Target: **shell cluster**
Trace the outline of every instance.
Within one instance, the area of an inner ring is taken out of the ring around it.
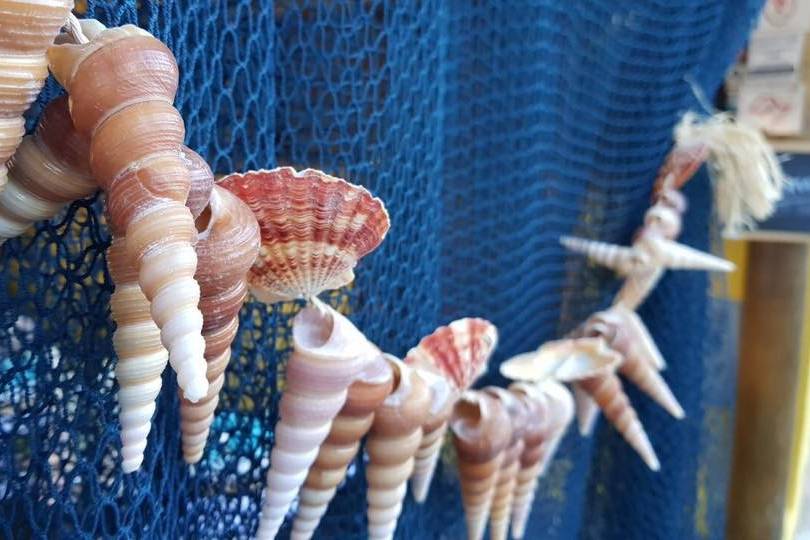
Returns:
[[[122,469],[129,474],[141,468],[166,364],[177,372],[183,457],[190,465],[202,459],[239,324],[239,312],[249,291],[265,304],[304,298],[308,303],[293,320],[292,345],[256,538],[274,539],[297,498],[298,502],[291,538],[311,539],[365,438],[368,537],[392,539],[409,486],[417,504],[426,500],[448,430],[452,434],[469,540],[481,540],[488,527],[492,539],[523,538],[538,483],[577,409],[581,433],[589,433],[600,409],[653,471],[661,464],[623,388],[622,377],[638,386],[676,419],[686,414],[661,375],[666,363],[641,319],[634,313],[667,269],[733,270],[731,263],[677,243],[687,205],[679,189],[710,153],[703,145],[673,154],[661,174],[654,201],[630,247],[564,236],[564,245],[627,278],[612,307],[591,316],[568,336],[502,363],[500,373],[516,382],[505,388],[470,389],[484,373],[499,339],[495,325],[481,318],[463,318],[436,329],[400,359],[381,351],[345,316],[318,299],[319,293],[351,284],[357,263],[383,243],[391,223],[385,205],[364,188],[314,169],[297,171],[289,167],[228,174],[215,185],[213,172],[202,157],[183,145],[185,126],[173,103],[180,76],[172,51],[150,33],[131,25],[108,29],[94,20],[70,21],[71,35],[55,36],[73,8],[70,0],[0,0],[0,185],[8,183],[0,195],[0,242],[19,235],[36,221],[54,217],[65,204],[102,189],[106,196],[106,212],[113,238],[107,257],[115,291],[111,297],[120,423]],[[22,114],[38,94],[49,68],[69,94],[46,107],[35,134],[24,138]]]

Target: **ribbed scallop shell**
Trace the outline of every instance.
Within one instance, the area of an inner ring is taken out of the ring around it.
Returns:
[[[259,258],[248,275],[252,293],[267,303],[315,296],[322,291],[341,287],[352,281],[354,268],[358,260],[379,246],[389,229],[389,218],[383,203],[363,188],[317,170],[309,169],[298,172],[288,166],[269,170],[252,171],[242,174],[232,174],[220,180],[219,184],[230,190],[246,202],[255,213],[260,225],[262,242]]]
[[[498,336],[496,327],[488,321],[480,318],[464,318],[438,328],[431,334],[422,339],[419,344],[408,352],[405,363],[434,370],[442,374],[460,391],[466,390],[486,371],[487,363],[497,345]]]

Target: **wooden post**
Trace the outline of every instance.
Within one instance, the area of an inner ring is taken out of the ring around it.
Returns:
[[[748,271],[740,337],[740,356],[734,452],[727,529],[727,537],[737,540],[781,540],[787,490],[791,469],[791,451],[793,446],[797,391],[799,384],[806,281],[808,273],[808,246],[800,243],[752,242],[748,252]]]

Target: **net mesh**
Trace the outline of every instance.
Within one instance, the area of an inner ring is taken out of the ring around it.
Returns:
[[[671,143],[671,130],[682,111],[698,107],[693,86],[711,95],[748,32],[761,0],[525,1],[515,3],[426,0],[418,2],[305,0],[140,2],[122,0],[82,4],[81,11],[109,25],[136,23],[163,39],[176,54],[183,75],[177,103],[188,125],[188,144],[207,158],[216,172],[281,165],[316,167],[364,185],[385,200],[392,218],[392,232],[381,248],[361,263],[354,285],[330,296],[382,348],[400,355],[439,324],[464,315],[486,316],[499,327],[502,340],[492,364],[566,331],[593,310],[605,306],[618,283],[611,274],[563,252],[556,238],[569,233],[621,243],[628,242],[648,203],[653,178]],[[203,462],[190,468],[181,461],[174,375],[167,370],[142,472],[121,474],[109,298],[112,288],[104,259],[109,237],[95,198],[75,203],[58,218],[3,246],[0,271],[0,531],[2,538],[246,538],[255,531],[289,344],[290,324],[300,305],[246,304],[220,404]],[[709,345],[707,279],[702,273],[668,274],[641,311],[669,364],[666,376],[690,417],[678,423],[631,389],[630,394],[661,458],[664,471],[653,475],[612,430],[602,425],[592,440],[569,434],[539,491],[527,538],[704,538],[722,532],[722,510],[696,517],[705,485],[705,453],[713,434],[706,411],[728,410],[702,381],[713,367],[704,360]],[[463,537],[462,511],[452,452],[446,448],[427,505],[405,504],[397,534],[402,539]],[[320,538],[365,537],[363,457],[357,459],[319,529]],[[711,197],[707,178],[701,175],[686,188],[691,204],[682,241],[706,249]],[[59,91],[50,83],[40,101],[45,103]],[[493,368],[483,383],[503,383]]]

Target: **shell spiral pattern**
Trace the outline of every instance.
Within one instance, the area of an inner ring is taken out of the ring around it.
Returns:
[[[155,411],[155,401],[162,385],[161,375],[168,361],[168,353],[162,345],[160,339],[160,332],[150,316],[150,303],[141,291],[133,264],[127,253],[125,236],[115,237],[106,255],[115,289],[110,300],[112,316],[117,325],[113,338],[113,342],[118,360],[114,373],[119,385],[118,399],[120,410],[122,469],[127,473],[136,471],[142,464],[152,417]]]
[[[203,318],[199,309],[200,289],[194,278],[197,262],[194,246],[197,236],[192,214],[186,206],[191,180],[188,162],[183,157],[182,146],[185,130],[182,119],[172,104],[178,86],[178,68],[172,52],[151,34],[132,25],[97,31],[88,44],[56,44],[48,50],[49,66],[57,79],[69,92],[71,118],[76,129],[90,138],[92,174],[107,194],[108,211],[113,229],[126,232],[128,256],[136,263],[140,287],[151,304],[151,316],[161,331],[161,340],[167,349],[180,386],[188,400],[195,401],[206,396],[208,389],[202,332]]]
[[[224,383],[224,373],[231,356],[230,346],[237,332],[239,320],[238,315],[247,292],[245,275],[257,256],[259,244],[258,225],[250,209],[239,199],[223,188],[214,185],[207,211],[199,218],[204,226],[200,232],[196,248],[199,263],[195,277],[200,285],[201,291],[200,308],[203,314],[203,334],[206,344],[207,377],[209,384],[208,394],[194,404],[182,396],[180,407],[180,424],[184,460],[189,463],[195,463],[201,459],[209,431],[219,399],[219,393]],[[210,185],[206,179],[202,178],[203,185]]]
[[[320,448],[317,459],[310,470],[299,496],[299,504],[291,535],[292,540],[307,540],[311,538],[334,495],[338,486],[345,477],[348,466],[358,453],[361,440],[371,428],[375,411],[390,393],[393,385],[392,370],[384,356],[380,354],[365,367],[357,379],[349,388],[345,405],[333,422],[329,435]]]
[[[73,0],[0,0],[0,190],[7,180],[6,162],[12,156],[22,140],[25,130],[25,122],[23,115],[37,97],[48,75],[48,64],[46,53],[73,8]]]
[[[358,260],[376,248],[383,240],[390,226],[388,214],[381,200],[372,196],[366,189],[316,170],[308,169],[298,172],[288,166],[275,169],[255,171],[225,177],[218,182],[245,201],[254,212],[260,224],[262,241],[260,254],[248,277],[251,290],[257,298],[267,303],[317,296],[320,292],[345,286],[354,279],[353,269]]]
[[[370,460],[366,467],[368,514],[368,534],[370,539],[393,539],[397,522],[407,490],[407,482],[413,471],[415,455],[419,447],[422,436],[422,426],[429,413],[431,393],[428,387],[415,370],[391,356],[387,356],[394,374],[394,389],[375,413],[374,421],[365,446]]]
[[[539,479],[545,471],[574,415],[574,404],[572,396],[565,386],[554,381],[547,381],[537,386],[521,383],[510,384],[509,390],[521,400],[529,413],[524,438],[524,447],[519,460],[519,468],[516,476],[511,513],[511,536],[517,540],[524,537]]]
[[[0,195],[0,243],[20,235],[36,221],[53,218],[68,203],[90,195],[99,188],[90,171],[89,160],[90,147],[88,139],[74,130],[68,110],[67,97],[60,97],[48,104],[43,113],[35,134],[24,138],[16,153],[9,163],[8,183]]]
[[[481,540],[484,536],[504,452],[511,440],[511,427],[509,415],[499,401],[483,393],[467,391],[456,403],[450,421],[450,425],[456,450],[468,540]]]
[[[331,308],[316,300],[315,305],[302,310],[293,321],[293,352],[287,366],[285,391],[281,399],[279,412],[280,418],[275,428],[275,445],[271,454],[271,465],[267,475],[267,483],[256,539],[271,540],[275,537],[296,495],[306,479],[308,471],[317,458],[320,446],[328,436],[334,419],[345,404],[349,386],[358,376],[367,362],[378,353],[357,328],[347,319]]]

